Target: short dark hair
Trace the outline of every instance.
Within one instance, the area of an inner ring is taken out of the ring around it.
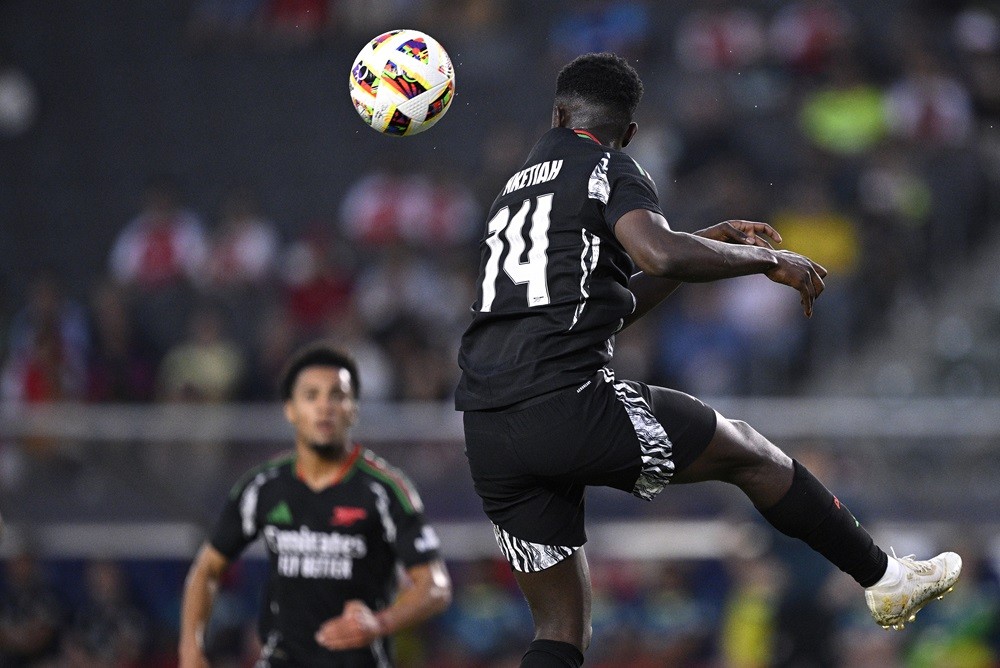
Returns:
[[[306,368],[318,366],[342,368],[349,372],[351,385],[355,398],[359,398],[360,386],[356,362],[350,355],[329,343],[323,342],[317,342],[305,346],[296,351],[287,362],[281,374],[279,384],[279,393],[282,401],[287,401],[291,398],[294,386],[300,373]]]
[[[593,108],[593,112],[605,123],[614,125],[623,130],[632,122],[637,107],[643,94],[643,85],[637,72],[624,57],[609,52],[582,54],[562,68],[557,77],[555,98],[557,103],[569,104],[582,102]]]

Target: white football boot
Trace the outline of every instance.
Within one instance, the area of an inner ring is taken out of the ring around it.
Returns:
[[[894,581],[876,584],[865,589],[866,602],[875,621],[884,628],[903,629],[904,624],[914,620],[917,612],[933,599],[939,599],[952,590],[959,577],[962,567],[961,557],[954,552],[944,552],[926,561],[916,561],[912,555],[897,558],[894,552],[889,558],[898,562],[902,574]]]

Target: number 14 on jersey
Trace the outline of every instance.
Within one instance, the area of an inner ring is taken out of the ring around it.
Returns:
[[[546,274],[547,266],[548,233],[553,194],[549,193],[524,200],[518,211],[512,217],[508,206],[498,211],[488,223],[486,242],[488,253],[483,280],[480,312],[490,312],[496,296],[502,255],[504,273],[516,285],[527,284],[527,303],[529,307],[547,305],[550,301]],[[531,212],[528,234],[530,245],[525,258],[526,243],[523,230]],[[508,249],[504,255],[504,245]]]

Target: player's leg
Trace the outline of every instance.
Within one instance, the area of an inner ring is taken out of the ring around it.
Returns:
[[[572,387],[535,405],[516,410],[487,412],[467,412],[464,417],[466,450],[474,485],[493,524],[498,545],[510,564],[530,608],[535,628],[534,638],[523,657],[521,666],[535,668],[580,666],[591,635],[591,595],[589,571],[582,547],[586,539],[584,528],[584,484],[557,474],[572,469],[576,448],[587,432],[589,415],[599,420],[599,411],[581,404]]]
[[[591,585],[588,565],[582,546],[571,556],[551,567],[537,572],[515,572],[515,577],[529,605],[535,628],[535,636],[520,664],[523,668],[561,668],[565,666],[580,666],[583,660],[582,652],[589,646],[591,635]]]
[[[902,628],[924,604],[950,590],[961,572],[961,560],[956,554],[947,552],[927,561],[890,557],[883,552],[843,503],[835,496],[802,465],[789,457],[745,422],[718,417],[716,432],[703,453],[687,467],[675,473],[671,483],[681,484],[706,480],[719,480],[736,485],[745,493],[765,519],[783,534],[802,540],[866,588],[866,599],[875,621],[886,627]]]
[[[789,457],[745,422],[718,417],[715,434],[704,452],[688,467],[674,474],[672,485],[711,480],[725,481],[740,488],[768,521],[781,532],[804,541],[865,587],[875,584],[886,571],[887,557],[845,506],[831,493],[803,466]]]

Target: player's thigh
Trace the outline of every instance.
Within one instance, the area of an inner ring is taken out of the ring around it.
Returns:
[[[666,484],[674,482],[678,474],[686,469],[701,456],[708,446],[716,431],[717,414],[713,409],[693,396],[674,390],[633,381],[622,381],[615,384],[618,397],[633,424],[633,452],[638,462],[637,473],[631,491],[637,497],[651,501]]]
[[[592,590],[588,564],[583,547],[560,563],[542,571],[526,573],[514,571],[515,577],[521,590],[528,602],[536,629],[536,637],[567,642],[584,649],[589,645],[591,625]]]
[[[482,500],[484,510],[497,529],[497,537],[502,549],[526,559],[522,567],[533,570],[546,567],[570,554],[585,542],[584,519],[584,485],[557,474],[571,467],[573,438],[566,433],[574,420],[563,400],[557,395],[548,400],[518,410],[466,412],[464,416],[466,451],[475,490]],[[530,555],[550,555],[553,559],[528,559]]]
[[[529,553],[565,557],[585,542],[583,494],[587,485],[607,485],[631,491],[643,461],[633,425],[609,380],[602,373],[583,383],[553,393],[536,402],[512,410],[468,412],[464,416],[466,451],[475,488],[483,502],[484,509],[496,527],[501,548],[513,555]],[[531,570],[553,562],[547,557],[540,562],[532,560],[524,565]]]

